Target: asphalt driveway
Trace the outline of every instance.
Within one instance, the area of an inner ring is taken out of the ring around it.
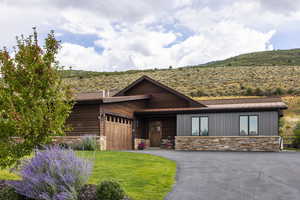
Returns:
[[[300,152],[265,153],[253,152],[190,152],[178,151],[156,150],[143,151],[143,152],[161,156],[177,161],[177,172],[176,183],[173,189],[166,198],[168,200],[257,200],[300,200]]]

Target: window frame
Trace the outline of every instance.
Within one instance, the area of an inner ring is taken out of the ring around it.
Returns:
[[[207,118],[207,135],[204,136],[209,136],[209,116],[205,116],[207,115],[203,116],[192,116],[191,119],[191,136],[203,136],[205,135],[201,135],[201,118]],[[198,124],[199,130],[198,135],[193,135],[192,131],[193,127],[193,118],[198,118]]]
[[[259,136],[259,115],[257,114],[251,114],[249,115],[239,115],[239,136],[254,136]],[[257,134],[253,135],[253,134],[251,135],[250,132],[250,117],[254,117],[253,116],[257,117]],[[241,117],[247,117],[247,135],[241,135],[241,125],[240,121]]]

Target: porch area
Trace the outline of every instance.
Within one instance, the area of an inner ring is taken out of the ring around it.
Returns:
[[[135,121],[133,129],[134,149],[138,149],[140,144],[141,144],[146,148],[144,149],[153,148],[170,149],[174,149],[175,144],[176,128],[176,115],[160,116],[139,115]]]

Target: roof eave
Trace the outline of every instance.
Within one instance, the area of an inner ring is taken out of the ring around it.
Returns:
[[[211,109],[185,110],[174,110],[156,111],[136,111],[135,114],[140,115],[162,114],[189,114],[206,113],[211,113],[234,112],[250,112],[248,111],[254,112],[261,111],[259,112],[268,111],[278,111],[283,110],[288,108],[284,107],[274,107],[272,108],[243,108],[219,109]]]

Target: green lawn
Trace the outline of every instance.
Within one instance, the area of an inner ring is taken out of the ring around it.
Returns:
[[[284,148],[284,150],[291,151],[295,151],[300,152],[300,149],[298,148]]]
[[[78,155],[93,160],[94,164],[94,170],[89,182],[94,184],[98,183],[102,180],[112,178],[118,180],[126,191],[129,196],[135,200],[158,200],[163,199],[166,194],[171,190],[172,186],[175,182],[176,166],[175,162],[161,157],[145,154],[122,152],[78,152]],[[17,179],[16,175],[12,174],[5,170],[1,170],[0,173],[0,179]]]

